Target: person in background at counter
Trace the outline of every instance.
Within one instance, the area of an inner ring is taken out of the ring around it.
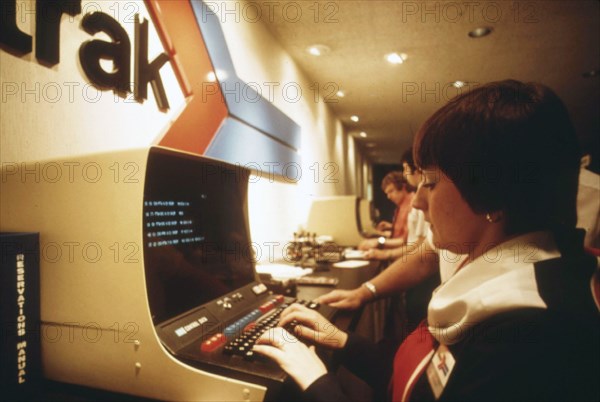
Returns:
[[[358,250],[367,250],[378,247],[383,248],[398,247],[406,243],[408,236],[407,218],[411,210],[411,206],[414,195],[414,188],[410,187],[405,178],[403,172],[394,171],[387,174],[382,181],[381,187],[388,199],[396,205],[393,222],[381,221],[377,226],[377,230],[384,232],[385,236],[365,240],[359,244]]]
[[[377,247],[381,244],[375,244],[375,240],[367,240],[358,247],[375,246],[365,251],[365,258],[369,259],[384,260],[394,260],[406,254],[409,254],[419,246],[425,238],[427,234],[429,225],[425,220],[423,212],[413,207],[412,206],[412,199],[414,199],[414,193],[421,180],[421,174],[414,164],[411,147],[402,154],[401,162],[403,167],[403,175],[409,186],[408,189],[413,197],[411,197],[411,208],[406,217],[406,227],[407,237],[406,242],[401,243],[399,246],[395,246],[396,242],[385,242],[385,248]]]
[[[596,260],[583,251],[583,231],[576,229],[576,201],[579,167],[579,152],[574,130],[563,102],[546,86],[509,80],[484,85],[456,97],[427,120],[417,133],[415,143],[415,160],[424,176],[413,205],[422,210],[431,226],[433,245],[442,250],[466,256],[450,278],[436,290],[429,305],[427,319],[405,340],[396,353],[389,389],[390,400],[470,401],[491,400],[600,400],[597,382],[600,375],[600,322],[590,283],[596,268]],[[339,361],[370,384],[382,386],[382,369],[368,341],[339,330],[313,310],[294,304],[282,312],[279,327],[262,334],[254,350],[273,359],[297,382],[309,401],[348,401],[335,375],[330,374],[314,352],[295,336],[337,351]],[[293,335],[282,328],[295,320],[297,324]]]

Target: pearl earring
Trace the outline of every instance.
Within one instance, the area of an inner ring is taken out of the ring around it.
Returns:
[[[501,220],[501,215],[499,215],[495,218],[494,219],[490,213],[487,213],[486,216],[486,220],[490,223],[495,223]]]

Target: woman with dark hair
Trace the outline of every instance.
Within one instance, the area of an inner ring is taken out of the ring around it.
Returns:
[[[598,380],[600,373],[599,316],[590,285],[597,261],[583,253],[583,233],[575,229],[579,155],[576,137],[565,107],[558,97],[544,85],[503,81],[479,87],[454,99],[431,116],[417,133],[414,149],[415,162],[424,175],[413,205],[422,210],[431,226],[433,245],[442,250],[462,255],[462,263],[434,292],[428,308],[427,318],[403,343],[396,354],[388,390],[390,399],[399,400],[599,400]],[[380,387],[384,369],[379,362],[372,360],[369,342],[338,330],[316,313],[294,304],[282,314],[280,323],[283,327],[294,319],[301,323],[292,335],[279,328],[263,335],[255,349],[277,361],[297,382],[308,400],[347,400],[340,386],[313,351],[297,340],[296,336],[335,350],[345,365],[376,387]]]

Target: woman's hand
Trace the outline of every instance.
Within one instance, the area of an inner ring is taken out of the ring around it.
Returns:
[[[365,259],[376,260],[387,260],[391,259],[392,255],[391,251],[389,250],[370,249],[366,251],[365,250],[364,257]]]
[[[340,349],[345,346],[348,336],[345,332],[341,331],[319,313],[300,304],[293,304],[281,312],[278,326],[285,327],[290,324],[295,324],[294,334],[300,338],[312,344],[323,346],[330,349]]]
[[[323,304],[327,304],[334,308],[350,310],[355,310],[359,308],[374,296],[362,286],[352,290],[344,290],[338,289],[330,292],[315,299],[315,302]]]
[[[376,229],[379,231],[384,231],[391,230],[392,228],[392,223],[387,221],[381,221],[377,224]]]
[[[304,390],[320,377],[328,372],[326,367],[316,354],[313,347],[308,347],[294,336],[281,327],[277,327],[269,330],[262,334],[254,346],[253,350],[272,359],[285,371],[293,378],[302,390]]]
[[[358,250],[368,250],[373,248],[377,248],[378,244],[378,242],[376,238],[371,238],[373,239],[366,239],[361,241],[357,247]]]

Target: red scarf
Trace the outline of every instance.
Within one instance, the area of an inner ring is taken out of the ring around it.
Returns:
[[[428,329],[425,319],[402,343],[395,355],[394,362],[394,369],[389,388],[392,401],[397,402],[410,400],[412,389],[427,367],[432,357],[436,342]]]

